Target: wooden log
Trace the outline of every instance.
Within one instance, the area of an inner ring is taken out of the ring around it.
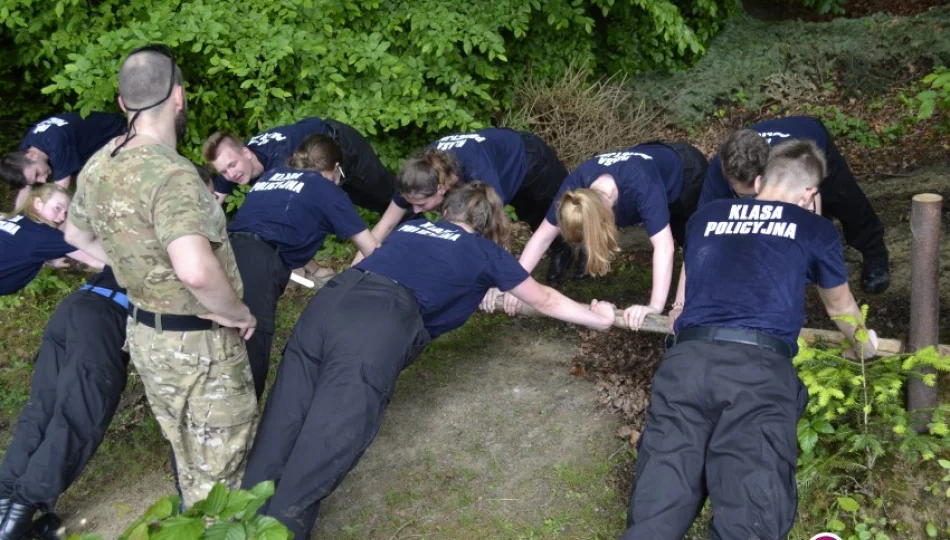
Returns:
[[[833,345],[839,345],[845,342],[846,336],[842,333],[837,331],[803,328],[799,336],[810,344],[821,342]],[[661,315],[648,315],[639,331],[655,333],[670,334],[667,314]],[[882,355],[893,355],[903,353],[903,344],[900,340],[883,338],[879,338],[878,352]],[[615,313],[614,327],[626,329],[628,328],[622,317],[623,310],[618,309]],[[536,316],[541,315],[529,306],[523,305],[521,314],[528,316]],[[496,301],[496,311],[503,311],[503,296]]]

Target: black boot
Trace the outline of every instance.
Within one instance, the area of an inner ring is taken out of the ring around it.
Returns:
[[[33,523],[33,517],[36,512],[35,507],[12,502],[6,516],[6,518],[0,527],[0,540],[24,540]]]
[[[62,526],[62,521],[59,516],[51,512],[44,514],[34,522],[32,528],[28,534],[28,538],[35,540],[61,540],[57,532]]]
[[[571,249],[559,235],[549,247],[550,262],[547,279],[548,284],[557,284],[563,280],[564,268],[569,264],[571,255]]]
[[[863,290],[869,294],[877,294],[882,293],[889,287],[889,269],[888,254],[885,249],[883,253],[879,252],[864,255],[864,260],[862,278],[862,282]]]
[[[577,264],[574,277],[575,280],[585,280],[591,277],[587,270],[587,264],[588,254],[586,249],[582,244],[577,253]]]

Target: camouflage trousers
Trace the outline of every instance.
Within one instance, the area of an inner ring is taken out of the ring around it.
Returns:
[[[142,380],[150,406],[175,455],[180,483],[186,506],[190,506],[204,498],[216,482],[222,482],[230,488],[238,488],[243,476],[246,457],[252,445],[257,423],[257,400],[244,341],[235,329],[225,328],[203,331],[158,331],[129,318],[127,343],[132,361]]]

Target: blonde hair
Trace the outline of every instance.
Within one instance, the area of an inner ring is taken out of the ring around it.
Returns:
[[[620,251],[617,241],[618,232],[613,211],[594,190],[585,188],[565,192],[560,201],[558,211],[559,230],[567,242],[573,244],[583,244],[587,251],[587,259],[586,268],[588,273],[594,276],[604,276],[610,269],[614,254]]]
[[[336,141],[329,136],[318,134],[311,134],[303,141],[288,160],[288,166],[295,169],[312,170],[319,172],[333,171],[337,164],[342,165],[343,157],[340,147]]]
[[[38,198],[44,204],[48,202],[57,194],[64,194],[69,202],[71,198],[67,190],[56,183],[33,184],[28,194],[19,207],[15,208],[14,215],[22,214],[35,222],[45,224],[52,227],[57,227],[57,225],[49,221],[40,215],[35,208],[34,203]]]
[[[466,223],[483,236],[508,249],[510,234],[509,218],[504,210],[504,206],[500,198],[492,187],[480,181],[473,181],[464,184],[454,189],[446,196],[443,206],[443,218],[449,221],[462,222]]]

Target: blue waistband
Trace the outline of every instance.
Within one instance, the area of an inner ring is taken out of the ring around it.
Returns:
[[[125,294],[108,289],[99,287],[95,287],[87,284],[81,287],[80,290],[87,290],[108,298],[110,298],[125,309],[129,310],[129,302],[128,298]]]

